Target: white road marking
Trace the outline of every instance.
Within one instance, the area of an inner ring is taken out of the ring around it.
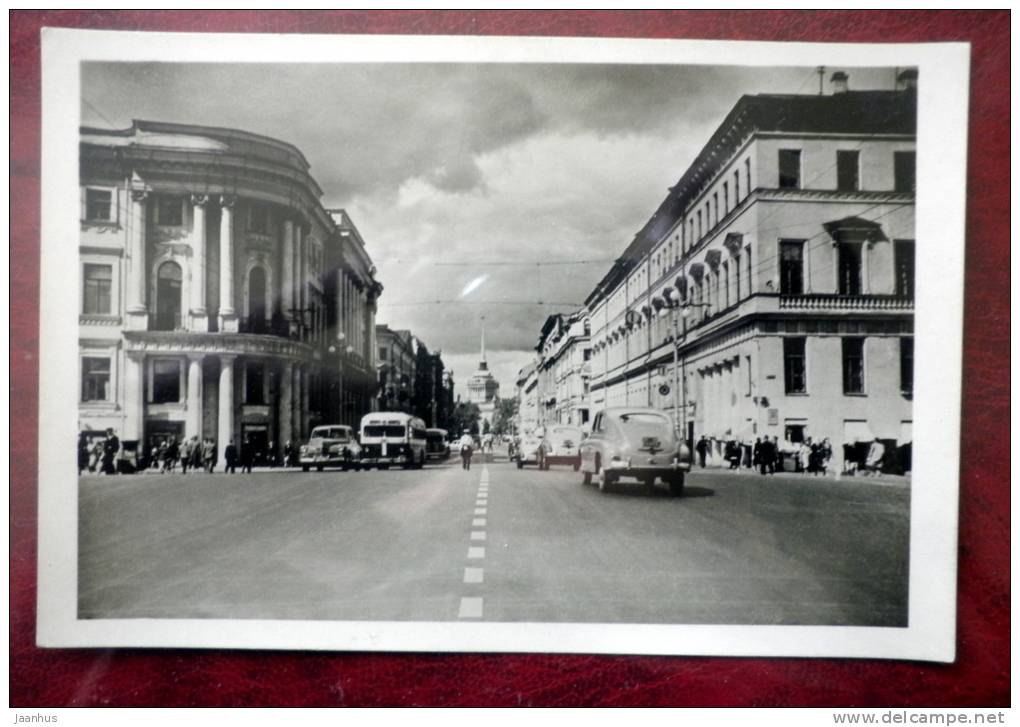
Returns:
[[[472,527],[486,527],[486,518],[476,518],[472,520]]]
[[[486,533],[483,531],[472,531],[470,538],[473,541],[482,541],[486,540]]]
[[[477,584],[483,582],[484,574],[484,569],[476,567],[466,567],[464,574],[464,583],[469,584]]]
[[[462,597],[460,604],[460,609],[458,614],[459,618],[482,618],[483,614],[483,599],[479,597]]]
[[[483,559],[485,556],[485,548],[472,546],[473,547],[469,547],[468,552],[467,559]]]
[[[487,514],[487,508],[485,507],[476,507],[474,510],[474,514],[477,515],[483,515],[483,516]]]

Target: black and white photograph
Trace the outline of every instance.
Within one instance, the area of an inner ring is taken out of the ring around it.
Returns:
[[[632,43],[400,38],[275,39],[261,48],[192,37],[63,31],[44,38],[44,141],[43,328],[66,333],[43,342],[41,417],[40,533],[40,644],[872,656],[953,659],[958,421],[962,277],[966,52],[954,46],[806,46],[754,43]],[[125,38],[120,57],[95,36]]]

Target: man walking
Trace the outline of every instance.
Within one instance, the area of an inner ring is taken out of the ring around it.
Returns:
[[[696,450],[698,455],[700,468],[705,468],[706,464],[706,458],[708,447],[708,442],[703,434],[696,445]]]
[[[103,445],[102,466],[102,474],[112,475],[116,473],[115,462],[115,458],[120,448],[120,443],[112,428],[106,430],[107,437]]]
[[[235,474],[238,457],[237,447],[233,439],[231,439],[224,452],[225,462],[225,473]]]
[[[471,461],[473,454],[473,441],[469,434],[464,434],[460,441],[460,452],[462,460],[462,469],[466,470],[470,470]]]

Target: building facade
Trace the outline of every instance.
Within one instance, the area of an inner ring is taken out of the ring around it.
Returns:
[[[543,326],[536,349],[538,353],[538,374],[539,420],[541,424],[568,424],[583,427],[589,423],[590,417],[591,344],[590,339],[590,323],[586,311],[582,310],[569,314],[554,314],[549,316]]]
[[[400,411],[411,414],[415,393],[416,369],[416,357],[415,338],[409,330],[395,330],[384,324],[378,324],[376,328],[378,354],[379,410],[384,411]]]
[[[592,332],[592,407],[639,405],[679,411],[688,439],[709,438],[717,455],[727,439],[747,443],[766,434],[790,448],[807,438],[831,440],[835,467],[851,469],[876,436],[886,444],[888,471],[908,470],[912,420],[916,72],[904,71],[895,90],[850,92],[845,73],[833,76],[834,93],[826,95],[755,95],[741,98],[676,185],[586,301]],[[674,386],[673,347],[679,348],[681,387]]]
[[[362,242],[344,237],[344,228],[320,203],[321,192],[302,153],[290,144],[239,130],[139,121],[126,130],[81,129],[80,149],[81,221],[79,251],[82,287],[79,324],[80,430],[96,433],[112,427],[125,443],[135,441],[143,454],[167,439],[215,439],[221,456],[226,443],[248,439],[262,460],[279,455],[285,442],[303,439],[312,425],[343,419],[341,392],[362,403],[374,392],[374,350],[366,331],[373,331],[376,300],[382,291]]]
[[[517,418],[515,423],[516,431],[523,435],[530,434],[538,427],[537,362],[533,362],[528,364],[519,371],[516,379],[517,401]]]

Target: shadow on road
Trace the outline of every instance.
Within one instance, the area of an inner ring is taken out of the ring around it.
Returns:
[[[695,486],[685,486],[683,498],[697,498],[714,496],[715,490],[710,488]]]
[[[601,493],[613,496],[636,497],[647,497],[654,498],[675,499],[665,487],[657,486],[651,490],[647,489],[643,484],[626,482],[627,483],[615,483],[609,493]],[[684,487],[684,494],[678,499],[710,497],[715,495],[715,490],[707,487],[689,486]]]

